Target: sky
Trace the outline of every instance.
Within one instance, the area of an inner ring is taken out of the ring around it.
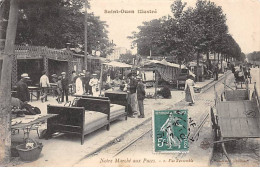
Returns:
[[[138,31],[137,27],[143,24],[142,22],[163,17],[161,16],[171,15],[170,5],[175,1],[173,0],[89,0],[91,5],[89,12],[94,12],[95,15],[100,16],[100,19],[106,22],[109,27],[107,29],[109,32],[109,39],[113,41],[118,47],[125,47],[130,50],[131,45],[131,41],[126,37],[132,35],[132,31]],[[221,6],[227,18],[227,24],[229,28],[229,32],[241,47],[242,52],[247,53],[245,54],[255,51],[260,51],[260,0],[210,0],[216,3],[216,5]],[[197,0],[184,0],[182,1],[187,2],[187,6],[194,6]],[[138,10],[151,10],[157,13],[138,13]],[[105,13],[111,10],[125,11],[122,13]],[[133,13],[125,13],[127,12],[135,12]]]

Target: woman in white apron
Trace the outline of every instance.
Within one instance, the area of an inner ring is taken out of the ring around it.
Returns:
[[[195,103],[194,96],[194,88],[193,88],[195,84],[193,80],[192,80],[190,75],[189,74],[188,78],[185,83],[185,89],[184,87],[185,95],[185,101],[190,103],[188,104],[191,105]]]
[[[76,91],[75,94],[78,95],[83,95],[84,94],[84,90],[83,86],[82,77],[86,75],[83,73],[82,72],[78,78],[77,78],[75,83],[76,87]]]

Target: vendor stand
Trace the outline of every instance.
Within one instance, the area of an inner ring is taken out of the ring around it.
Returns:
[[[133,66],[128,64],[115,61],[110,62],[102,63],[101,67],[100,82],[100,87],[99,85],[100,89],[99,87],[100,91],[100,96],[101,94],[101,93],[103,85],[103,79],[104,67],[107,67],[107,69],[109,68],[120,69],[122,77],[120,78],[123,80],[125,78],[124,73],[131,68],[133,68],[131,67]],[[110,84],[112,82],[106,81]],[[114,88],[113,89],[114,91]]]

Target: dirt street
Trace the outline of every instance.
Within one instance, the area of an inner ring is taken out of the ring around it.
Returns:
[[[214,149],[212,144],[207,151],[202,151],[200,146],[201,142],[206,140],[210,142],[213,141],[211,133],[211,123],[209,118],[200,132],[198,139],[194,142],[190,142],[190,149],[188,154],[153,154],[153,141],[151,127],[151,122],[149,122],[128,134],[122,139],[115,141],[113,145],[79,162],[76,166],[92,165],[107,166],[181,166],[206,166],[205,161],[210,166],[228,166],[228,162],[226,158],[222,153],[221,147],[215,147]],[[233,166],[259,166],[259,139],[246,139],[244,140],[240,140],[236,142],[230,142],[226,147],[230,156],[233,161]],[[214,86],[203,93],[199,94],[196,94],[196,102],[194,106],[188,106],[185,101],[181,101],[176,104],[164,103],[163,100],[157,100],[163,103],[168,108],[174,109],[181,108],[189,110],[189,115],[198,125],[204,117],[205,113],[209,112],[209,108],[214,105],[215,99]],[[252,82],[256,81],[259,84],[259,70],[253,68],[251,72],[253,76]],[[218,94],[222,93],[224,88],[223,80],[214,85]],[[234,83],[234,77],[232,73],[227,78],[226,82],[231,88],[235,88]],[[195,127],[191,133],[194,134]],[[211,150],[213,154],[209,154]],[[253,84],[250,85],[252,88]]]

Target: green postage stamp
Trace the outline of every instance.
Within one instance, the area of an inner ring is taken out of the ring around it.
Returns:
[[[183,153],[188,152],[189,147],[188,136],[188,125],[187,121],[188,117],[188,111],[186,110],[154,110],[153,113],[153,136],[154,152],[159,153],[168,153],[172,152],[179,153]]]

